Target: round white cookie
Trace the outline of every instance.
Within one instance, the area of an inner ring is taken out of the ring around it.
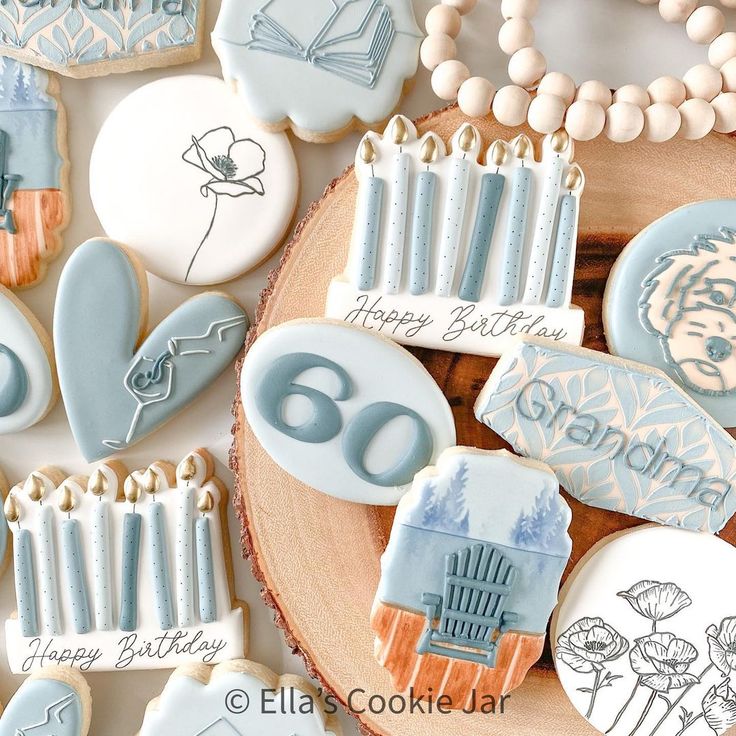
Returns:
[[[666,736],[711,736],[723,733],[736,723],[736,683],[730,684],[736,670],[736,589],[729,582],[729,573],[736,565],[736,548],[714,535],[654,525],[649,525],[606,537],[580,561],[560,592],[560,603],[551,630],[551,643],[557,672],[566,693],[580,713],[600,732],[620,736],[631,734]]]
[[[396,504],[408,489],[416,472],[435,462],[444,449],[455,445],[455,426],[451,409],[441,390],[420,362],[403,348],[375,333],[334,320],[312,319],[287,322],[262,333],[247,353],[241,376],[242,401],[247,420],[256,437],[275,462],[300,481],[324,493],[355,502],[380,505]]]
[[[249,122],[237,97],[222,80],[214,77],[189,75],[161,79],[138,89],[119,103],[105,122],[94,145],[90,167],[90,190],[94,208],[108,236],[134,250],[141,258],[147,270],[170,281],[200,286],[226,282],[253,269],[268,257],[283,240],[296,208],[299,184],[297,164],[286,134],[266,132]]]

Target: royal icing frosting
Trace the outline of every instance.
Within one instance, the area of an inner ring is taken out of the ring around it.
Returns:
[[[0,435],[19,432],[35,424],[45,416],[56,401],[55,374],[50,349],[50,339],[38,321],[10,292],[0,287]]]
[[[90,190],[95,210],[108,236],[134,250],[148,271],[171,281],[200,285],[226,282],[256,267],[278,246],[287,230],[296,207],[299,183],[296,161],[286,134],[265,132],[244,117],[240,101],[220,78],[191,75],[162,79],[139,88],[117,105],[102,127],[93,150],[90,167]],[[162,131],[162,135],[138,135],[143,130]]]
[[[559,494],[558,480],[549,468],[541,463],[518,458],[505,451],[485,451],[457,446],[442,453],[435,465],[420,472],[398,507],[388,546],[381,560],[381,579],[373,606],[372,625],[377,637],[376,650],[379,662],[389,669],[397,689],[451,696],[453,709],[465,708],[471,697],[477,704],[487,695],[497,699],[522,683],[528,670],[541,655],[548,621],[556,602],[560,579],[573,547],[567,532],[572,512]],[[428,662],[441,663],[429,674]],[[474,683],[475,693],[461,683]]]
[[[162,461],[128,475],[119,462],[99,465],[89,478],[77,476],[57,481],[47,469],[37,471],[11,491],[4,509],[13,535],[17,615],[6,622],[8,659],[13,672],[30,672],[49,664],[65,664],[84,670],[128,670],[169,668],[188,661],[212,663],[243,655],[245,647],[243,605],[233,600],[228,573],[230,563],[226,521],[227,490],[212,474],[212,458],[204,450],[196,450],[175,468]]]
[[[54,318],[54,339],[61,389],[73,434],[85,458],[90,461],[104,458],[137,442],[185,407],[229,365],[242,346],[248,324],[246,313],[233,299],[219,292],[204,293],[190,299],[168,316],[141,342],[148,316],[142,306],[147,296],[146,283],[138,267],[125,250],[107,239],[93,239],[78,247],[66,264],[59,283]]]
[[[536,161],[531,141],[523,134],[507,144],[499,140],[486,148],[477,129],[465,123],[452,137],[450,153],[437,133],[427,132],[419,138],[415,126],[404,116],[393,117],[383,135],[367,132],[359,146],[354,166],[359,185],[351,244],[345,272],[331,281],[325,315],[385,334],[401,343],[496,357],[520,335],[530,334],[578,345],[582,342],[585,315],[571,303],[580,199],[585,184],[581,169],[572,162],[572,143],[563,132],[544,138],[541,160]]]
[[[736,637],[736,595],[731,586],[723,585],[723,572],[736,564],[736,550],[718,537],[664,527],[646,526],[604,539],[579,563],[560,593],[560,605],[551,629],[552,649],[560,682],[577,710],[600,732],[620,736],[631,733],[661,736],[710,736],[722,734],[736,724],[736,695],[731,682],[734,669],[733,650]]]
[[[25,680],[3,712],[0,718],[0,736],[75,736],[86,736],[90,728],[91,705],[91,696],[89,687],[82,676],[67,667],[48,667],[36,673]]]
[[[355,118],[367,124],[384,120],[398,105],[405,83],[416,74],[421,36],[410,0],[226,0],[222,5],[212,38],[214,47],[221,61],[225,79],[235,81],[250,114],[270,126],[285,127],[290,122],[297,134],[326,135],[346,129]]]
[[[719,532],[736,510],[736,445],[733,439],[661,371],[594,351],[577,348],[566,348],[544,340],[526,338],[502,357],[491,374],[475,405],[475,416],[512,445],[519,453],[546,462],[555,472],[562,486],[572,495],[586,504],[688,529]]]
[[[3,30],[0,47],[3,54],[16,57],[29,63],[75,77],[85,77],[156,66],[192,61],[199,57],[205,9],[198,0],[41,0],[5,0],[0,6],[0,24]]]
[[[414,474],[456,441],[453,415],[442,392],[423,366],[404,349],[376,334],[335,321],[314,319],[292,321],[268,330],[257,339],[246,355],[241,376],[241,395],[247,421],[259,442],[278,465],[302,482],[322,492],[351,501],[381,505],[397,503],[410,484]]]
[[[0,284],[10,288],[32,285],[44,275],[45,261],[55,256],[61,247],[60,233],[68,218],[68,201],[64,193],[66,176],[64,165],[66,131],[61,106],[56,96],[57,83],[47,72],[5,57],[0,57]],[[9,5],[0,3],[0,18]]]
[[[672,212],[643,230],[622,252],[608,282],[604,303],[604,319],[607,342],[612,353],[644,362],[664,370],[718,421],[728,427],[736,425],[736,251],[736,200],[713,200],[688,205]]]
[[[185,666],[173,673],[160,697],[151,702],[146,712],[139,736],[254,736],[262,734],[292,734],[302,736],[340,736],[342,731],[334,715],[334,704],[328,714],[327,706],[320,700],[315,689],[304,680],[293,676],[279,677],[261,665],[243,660],[236,660],[218,665],[213,668]]]

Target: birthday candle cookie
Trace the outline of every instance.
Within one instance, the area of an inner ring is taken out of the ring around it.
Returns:
[[[62,247],[61,232],[67,224],[69,213],[66,115],[59,99],[59,86],[55,77],[45,71],[3,56],[0,60],[0,284],[10,288],[31,286],[44,277],[47,261],[55,257]],[[7,12],[9,5],[5,2],[0,7],[0,17]],[[28,7],[22,12],[31,13],[36,9]],[[18,4],[18,0],[8,0],[12,4]]]
[[[78,78],[104,75],[113,72],[126,72],[193,61],[200,57],[204,24],[204,2],[200,0],[86,0],[80,2],[57,2],[53,0],[5,0],[0,6],[0,25],[3,31],[0,41],[0,54],[40,67]]]
[[[228,281],[258,266],[279,246],[295,212],[299,185],[297,165],[288,137],[283,133],[269,133],[256,126],[245,117],[239,100],[220,78],[189,75],[162,79],[139,88],[117,105],[102,127],[93,150],[90,165],[90,192],[95,209],[108,237],[125,244],[139,256],[148,271],[171,281],[197,285],[213,284]],[[140,135],[140,131],[157,131],[162,134]]]
[[[47,415],[58,399],[58,391],[51,339],[38,320],[26,306],[9,291],[0,286],[0,435],[19,432],[37,423]]]
[[[334,703],[328,708],[312,685],[303,678],[289,675],[280,677],[264,666],[247,660],[232,660],[212,667],[204,665],[184,665],[177,669],[170,678],[161,695],[149,704],[138,736],[182,736],[186,734],[201,734],[205,736],[234,736],[241,734],[298,734],[302,736],[341,736],[342,730],[334,714]]]
[[[241,394],[245,416],[255,436],[276,464],[305,484],[317,490],[350,501],[380,505],[397,504],[418,471],[435,460],[444,449],[455,444],[455,427],[452,412],[445,396],[421,363],[404,349],[378,334],[329,319],[293,320],[267,330],[253,343],[246,355],[241,375]]]
[[[397,509],[390,540],[381,562],[381,579],[372,610],[371,625],[376,634],[376,657],[389,671],[397,691],[438,698],[443,695],[453,709],[478,710],[492,698],[496,703],[522,682],[528,670],[541,657],[549,617],[556,604],[560,579],[573,547],[567,532],[572,512],[559,494],[558,480],[545,464],[516,457],[507,452],[455,447],[444,451],[435,465],[419,473]]]
[[[197,449],[176,466],[157,461],[144,470],[128,473],[121,463],[112,461],[96,467],[90,477],[65,475],[55,468],[41,468],[11,490],[5,502],[5,514],[13,536],[17,613],[5,623],[9,664],[13,672],[29,672],[49,664],[66,664],[82,670],[129,670],[167,668],[186,662],[214,663],[243,655],[247,647],[247,606],[234,598],[230,548],[227,526],[228,491],[214,475],[213,459],[205,450]]]
[[[732,586],[724,585],[723,572],[736,565],[736,550],[728,543],[713,535],[648,525],[605,537],[578,563],[560,592],[560,604],[551,625],[552,652],[561,685],[576,708],[599,732],[619,736],[632,733],[659,736],[719,736],[736,724],[736,695],[731,680],[736,668],[733,652],[736,639],[736,595]]]
[[[270,130],[292,129],[296,135],[311,142],[330,142],[356,128],[364,128],[384,120],[395,110],[408,83],[416,75],[421,35],[409,0],[224,0],[212,37],[213,45],[220,59],[225,79],[234,83],[248,112]]]
[[[610,275],[605,293],[603,314],[607,343],[612,353],[652,365],[664,371],[723,426],[736,426],[736,254],[736,200],[712,200],[687,205],[666,215],[643,230],[624,249]]]
[[[232,361],[242,347],[248,324],[246,313],[230,296],[219,292],[207,292],[191,298],[168,316],[147,337],[147,285],[145,274],[134,257],[122,247],[106,239],[93,239],[79,246],[66,264],[59,283],[54,318],[54,340],[61,390],[73,434],[82,453],[88,461],[99,460],[134,444],[191,403]]]
[[[580,167],[572,162],[573,144],[563,130],[543,139],[541,160],[537,162],[530,139],[522,134],[509,143],[498,140],[486,147],[477,129],[466,123],[452,135],[449,153],[442,139],[432,131],[418,137],[415,125],[401,115],[393,117],[382,136],[369,131],[361,140],[354,164],[359,185],[351,245],[345,271],[330,282],[325,315],[381,332],[401,343],[474,354],[497,356],[520,334],[542,335],[564,343],[580,345],[584,328],[584,312],[571,304],[580,202],[585,180]]]

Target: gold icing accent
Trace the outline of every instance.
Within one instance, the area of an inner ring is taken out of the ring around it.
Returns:
[[[93,473],[88,483],[88,491],[92,493],[93,495],[98,497],[104,495],[108,490],[108,480],[107,478],[100,468],[97,468]]]
[[[160,487],[160,480],[158,475],[150,466],[145,472],[142,479],[144,490],[149,494],[154,494],[158,492]]]
[[[521,134],[523,135],[518,136],[514,143],[513,150],[513,155],[517,158],[522,160],[528,158],[533,149],[532,143],[528,136]]]
[[[564,129],[561,129],[552,134],[551,139],[551,148],[557,153],[561,153],[567,150],[570,144],[570,138],[568,134]]]
[[[437,161],[439,154],[439,147],[434,136],[430,135],[423,143],[420,150],[420,160],[425,164],[430,164]]]
[[[64,513],[70,513],[75,507],[74,495],[70,487],[66,484],[61,487],[58,505],[60,510]]]
[[[408,140],[409,134],[408,128],[402,116],[398,116],[393,120],[392,133],[393,142],[397,145],[400,145],[404,143]]]
[[[45,484],[40,476],[35,473],[31,473],[28,477],[24,486],[24,488],[32,502],[41,502],[45,495],[46,489]]]
[[[130,475],[125,482],[124,492],[127,501],[133,504],[137,503],[140,500],[142,493],[141,487],[137,480]]]
[[[214,501],[213,497],[209,491],[205,491],[204,493],[200,495],[197,505],[199,511],[204,514],[212,512],[214,508]]]
[[[495,166],[500,166],[504,164],[507,158],[508,151],[506,145],[502,141],[498,140],[492,144],[490,151],[490,156]]]
[[[461,149],[466,153],[472,150],[476,143],[477,139],[477,134],[474,128],[470,125],[466,125],[463,129],[459,137],[458,142]]]
[[[185,481],[190,481],[195,477],[197,470],[196,462],[193,455],[189,455],[183,460],[182,460],[177,469],[177,474],[179,478]]]
[[[20,520],[21,512],[20,507],[14,495],[10,493],[4,503],[4,513],[6,518],[9,523],[15,523]]]
[[[573,165],[568,172],[564,184],[564,188],[571,191],[574,191],[580,188],[583,182],[583,175],[581,169],[577,164],[573,164]]]
[[[376,158],[376,152],[372,142],[367,136],[361,143],[360,148],[360,159],[366,164],[371,164],[375,162]]]

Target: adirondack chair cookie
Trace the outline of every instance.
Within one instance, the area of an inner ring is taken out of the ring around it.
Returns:
[[[495,709],[504,696],[521,684],[528,670],[541,657],[548,620],[556,604],[560,579],[571,552],[571,541],[567,532],[572,512],[559,494],[558,481],[545,464],[516,457],[506,451],[487,451],[455,446],[442,453],[436,467],[428,467],[416,476],[411,489],[398,506],[389,544],[382,560],[382,575],[371,615],[378,661],[390,671],[394,686],[402,693],[412,688],[414,695],[446,696],[447,707],[469,711]]]

